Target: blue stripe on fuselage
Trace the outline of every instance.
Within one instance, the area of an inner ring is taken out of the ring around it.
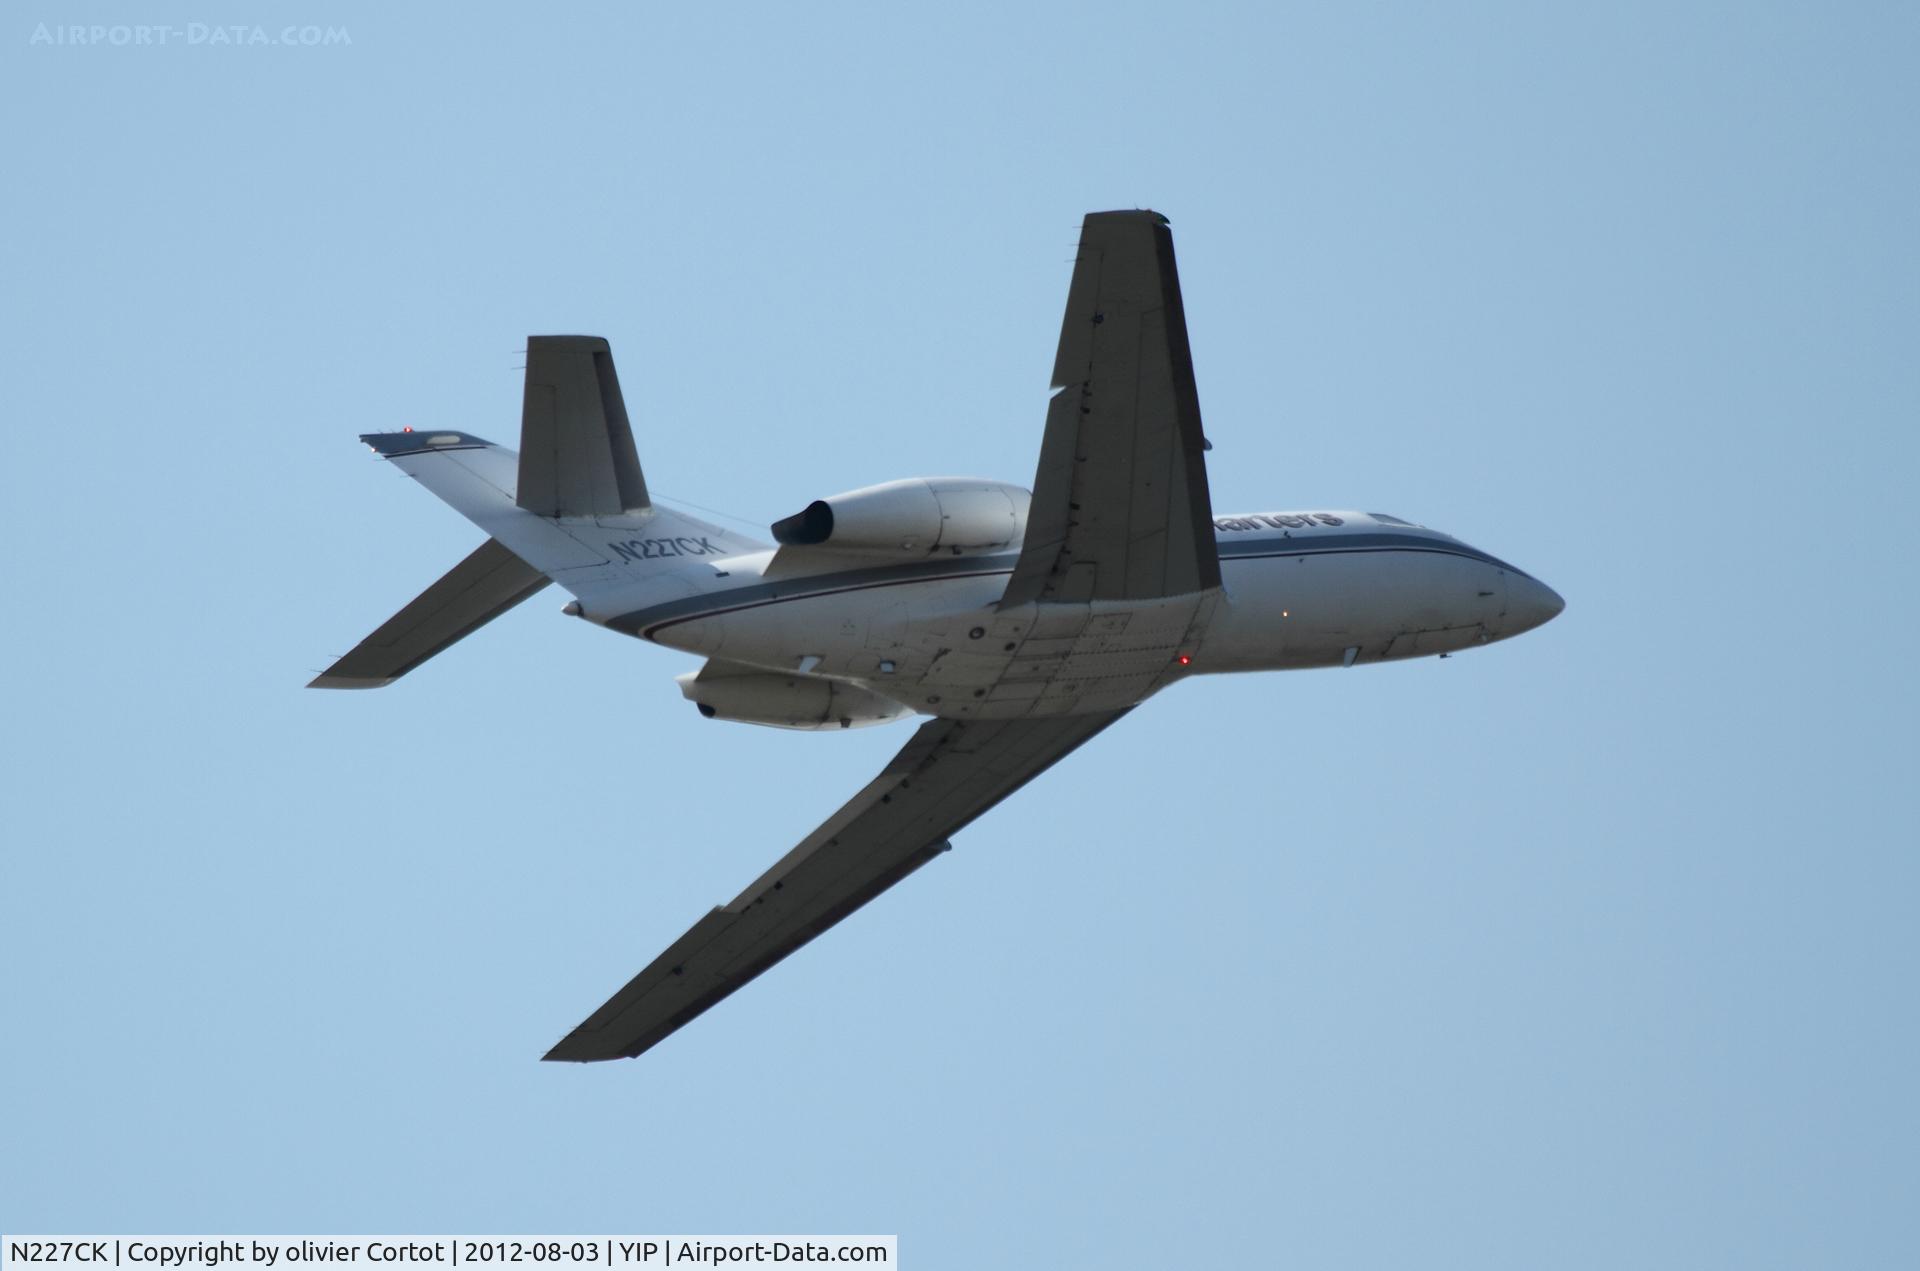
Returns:
[[[1457,540],[1391,531],[1331,532],[1304,529],[1298,537],[1279,532],[1249,534],[1230,531],[1226,536],[1216,533],[1216,542],[1221,561],[1352,551],[1407,550],[1442,553],[1478,560],[1523,576],[1524,572],[1492,555]]]
[[[882,587],[1011,573],[1018,558],[1017,552],[991,556],[913,562],[743,585],[633,611],[610,620],[606,625],[649,640],[664,627],[766,605]],[[1216,534],[1216,546],[1222,563],[1281,557],[1362,552],[1407,551],[1452,555],[1479,561],[1525,576],[1524,572],[1484,552],[1455,540],[1389,531],[1304,531],[1297,537],[1284,532]]]

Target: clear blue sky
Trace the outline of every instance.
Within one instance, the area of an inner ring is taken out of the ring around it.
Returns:
[[[1920,379],[1920,19],[1911,5],[977,6],[941,14],[888,5],[465,7],[457,17],[324,0],[308,6],[11,5],[1,39],[0,363],[8,389],[0,960],[0,1230],[899,1232],[906,1267],[1883,1267],[1920,1262],[1912,501]],[[525,334],[586,330],[612,339],[652,487],[763,524],[829,492],[914,473],[1031,479],[1075,229],[1084,211],[1144,204],[1174,221],[1220,510],[1361,506],[1441,526],[1548,579],[1570,607],[1540,633],[1443,662],[1187,683],[964,832],[954,851],[637,1063],[560,1068],[536,1057],[712,904],[729,897],[883,765],[907,729],[819,737],[703,722],[670,682],[693,661],[563,619],[548,592],[389,690],[323,695],[301,684],[476,544],[477,531],[356,445],[356,432],[430,423],[513,441]],[[335,24],[352,42],[335,48],[34,46],[37,22]]]

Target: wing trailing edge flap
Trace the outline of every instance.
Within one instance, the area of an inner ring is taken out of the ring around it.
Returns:
[[[491,537],[486,542],[307,685],[316,688],[374,688],[388,684],[544,588],[550,579]]]

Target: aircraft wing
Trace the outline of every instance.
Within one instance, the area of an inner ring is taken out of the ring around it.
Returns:
[[[545,1055],[545,1060],[594,1061],[639,1055],[950,846],[947,838],[1123,715],[1118,712],[1007,721],[932,720],[924,724],[883,773],[735,899],[713,910]]]
[[[1084,221],[1053,373],[1054,394],[1048,414],[1024,546],[1001,606],[1031,602],[1147,599],[1206,590],[1220,585],[1197,392],[1170,230],[1165,218],[1151,211],[1089,213]]]

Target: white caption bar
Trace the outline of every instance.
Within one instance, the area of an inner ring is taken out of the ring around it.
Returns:
[[[862,1265],[897,1268],[896,1235],[602,1235],[516,1236],[486,1235],[278,1236],[59,1236],[0,1237],[0,1271],[21,1271],[50,1264],[145,1271],[200,1271],[231,1266],[284,1271],[340,1266],[383,1268],[419,1265],[502,1269],[548,1267],[605,1271],[667,1266],[722,1267],[755,1264],[786,1266]]]

